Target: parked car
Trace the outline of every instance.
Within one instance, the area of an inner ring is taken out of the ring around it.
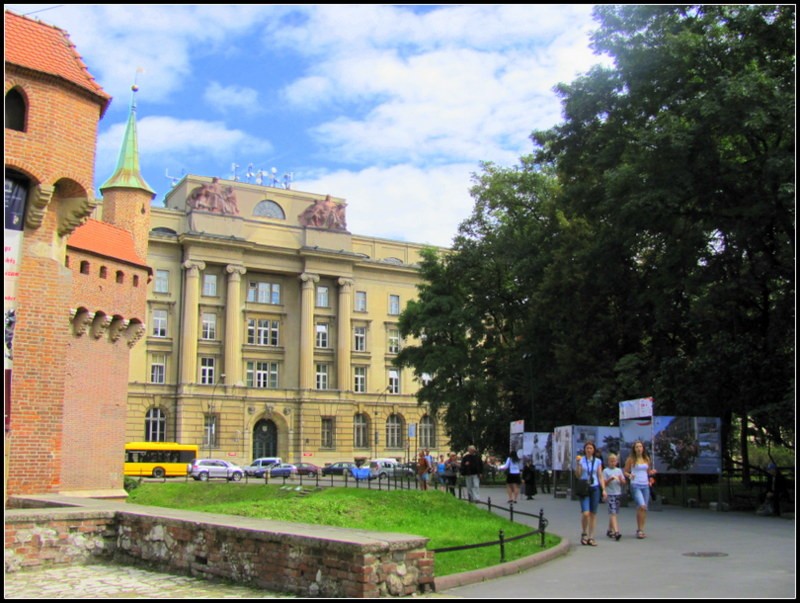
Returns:
[[[263,477],[267,468],[272,466],[281,464],[283,460],[279,457],[263,457],[252,460],[254,461],[248,466],[243,469],[248,476],[259,477]]]
[[[219,459],[195,459],[188,467],[189,475],[196,480],[203,481],[213,478],[223,478],[232,481],[238,481],[242,479],[244,472],[242,468],[228,461]]]
[[[322,468],[321,473],[323,476],[332,475],[343,475],[350,472],[350,468],[355,466],[355,464],[351,462],[336,462]]]
[[[315,477],[320,474],[321,469],[317,465],[310,463],[299,463],[295,465],[297,470],[297,474],[304,476]]]
[[[392,478],[413,477],[414,473],[412,469],[404,465],[399,464],[395,459],[377,459],[369,462],[369,466],[372,479],[377,478],[383,479]]]
[[[268,469],[270,478],[274,478],[287,477],[291,478],[297,475],[297,468],[295,465],[287,463],[280,463],[282,464],[272,466]]]

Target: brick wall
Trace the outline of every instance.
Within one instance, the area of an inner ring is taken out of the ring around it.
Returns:
[[[5,130],[5,165],[29,177],[32,191],[38,185],[54,189],[39,226],[26,223],[19,272],[11,395],[10,432],[7,449],[7,494],[23,494],[78,491],[100,495],[122,496],[125,412],[130,354],[130,332],[116,340],[109,331],[96,338],[92,333],[77,335],[70,320],[76,308],[136,322],[144,322],[148,270],[72,250],[70,267],[65,266],[68,237],[63,225],[76,226],[92,199],[96,137],[103,100],[51,76],[6,64],[5,89],[18,88],[28,104],[26,131]],[[147,219],[150,213],[141,200],[132,214]],[[79,272],[81,259],[90,260],[91,270],[87,276]],[[105,267],[106,278],[100,278],[100,266]],[[122,283],[117,282],[117,272],[122,272]],[[137,227],[146,234],[146,223]]]

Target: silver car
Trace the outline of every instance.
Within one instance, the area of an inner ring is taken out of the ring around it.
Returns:
[[[242,468],[228,461],[219,459],[195,459],[189,466],[189,475],[196,480],[205,481],[212,478],[223,478],[229,481],[240,481],[244,474]]]

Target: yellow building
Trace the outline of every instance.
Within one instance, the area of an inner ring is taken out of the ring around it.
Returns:
[[[126,432],[128,441],[161,440],[199,444],[202,456],[223,458],[242,464],[261,456],[279,456],[289,462],[324,463],[374,457],[407,458],[421,447],[445,451],[441,425],[416,402],[414,376],[391,365],[402,343],[398,329],[399,313],[417,292],[420,245],[355,235],[347,231],[344,200],[291,190],[187,175],[166,195],[164,208],[152,208],[148,260],[154,276],[148,290],[146,343],[133,349]]]

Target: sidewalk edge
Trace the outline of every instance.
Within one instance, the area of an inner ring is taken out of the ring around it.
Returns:
[[[449,589],[510,575],[535,567],[560,556],[564,555],[569,551],[570,543],[565,537],[559,544],[547,550],[514,561],[476,570],[434,578],[434,588],[436,592],[441,592]]]

